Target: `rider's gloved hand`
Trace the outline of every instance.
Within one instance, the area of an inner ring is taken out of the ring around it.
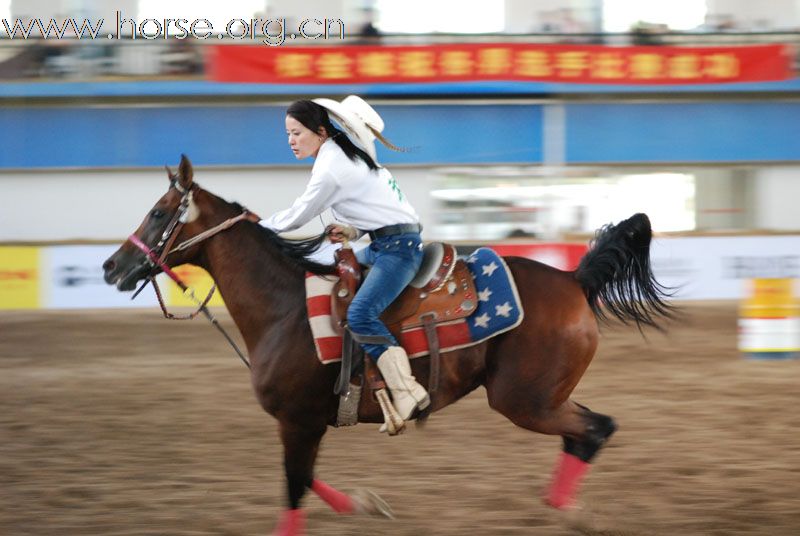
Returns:
[[[339,243],[339,242],[355,240],[359,238],[359,234],[358,230],[351,226],[345,224],[333,223],[335,224],[330,224],[326,227],[325,231],[330,241],[334,243]]]

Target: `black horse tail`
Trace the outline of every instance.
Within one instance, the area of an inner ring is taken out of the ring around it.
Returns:
[[[639,213],[615,225],[607,225],[598,230],[587,253],[579,263],[575,276],[584,289],[589,305],[597,318],[606,321],[611,315],[626,323],[634,321],[641,330],[642,324],[661,329],[657,322],[659,317],[672,318],[674,308],[665,301],[671,294],[670,290],[657,282],[652,272],[650,262],[651,224],[646,214]]]

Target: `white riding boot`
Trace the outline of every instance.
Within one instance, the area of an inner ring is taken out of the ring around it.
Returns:
[[[426,390],[417,382],[412,374],[408,356],[403,348],[398,346],[390,346],[379,358],[377,362],[378,367],[392,395],[393,405],[404,422],[411,416],[416,409],[423,410],[430,404],[430,398]]]

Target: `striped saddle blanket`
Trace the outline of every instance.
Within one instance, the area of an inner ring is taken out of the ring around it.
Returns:
[[[441,353],[474,345],[494,336],[514,328],[522,322],[524,315],[516,287],[508,267],[500,256],[490,248],[480,248],[465,259],[474,279],[478,297],[478,304],[474,313],[469,317],[435,324]],[[334,276],[321,276],[306,274],[306,298],[309,320],[318,357],[322,363],[333,363],[341,360],[343,339],[334,330],[331,319],[331,291],[338,278]],[[403,330],[399,341],[410,357],[420,357],[428,354],[428,345],[423,326]]]

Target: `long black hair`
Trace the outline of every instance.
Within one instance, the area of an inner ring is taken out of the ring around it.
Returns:
[[[314,133],[318,133],[320,126],[324,128],[330,138],[332,138],[352,162],[361,159],[372,170],[377,170],[378,166],[371,156],[354,144],[345,133],[335,127],[332,123],[326,109],[310,100],[297,100],[288,107],[286,115],[294,118]]]

